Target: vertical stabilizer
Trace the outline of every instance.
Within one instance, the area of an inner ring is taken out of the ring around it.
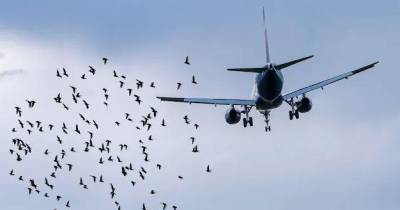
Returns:
[[[263,16],[264,32],[265,45],[266,55],[266,62],[269,63],[270,63],[270,55],[269,50],[268,37],[267,33],[266,20],[265,10],[263,6]]]

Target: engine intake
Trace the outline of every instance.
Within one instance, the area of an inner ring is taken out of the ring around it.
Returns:
[[[234,124],[238,123],[241,119],[241,115],[240,111],[237,110],[233,107],[232,107],[228,109],[225,115],[225,119],[228,124]]]
[[[296,102],[297,110],[301,113],[309,112],[312,108],[312,102],[309,98],[305,97],[304,97],[298,102]]]

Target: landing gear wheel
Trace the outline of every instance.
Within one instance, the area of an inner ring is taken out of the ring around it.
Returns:
[[[251,117],[250,116],[248,122],[251,127],[253,126],[253,118]]]
[[[266,126],[265,129],[266,132],[270,132],[271,131],[271,127],[270,126]]]
[[[292,111],[289,111],[289,119],[292,120],[293,120],[293,115],[294,115]]]
[[[248,122],[246,118],[243,118],[243,125],[246,129],[247,125]]]
[[[294,114],[297,120],[298,118],[299,120],[299,111],[297,109]]]

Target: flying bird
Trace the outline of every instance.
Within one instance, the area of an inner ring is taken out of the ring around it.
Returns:
[[[189,56],[186,56],[184,64],[189,65],[190,65],[189,58]]]

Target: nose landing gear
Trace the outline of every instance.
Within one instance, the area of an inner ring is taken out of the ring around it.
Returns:
[[[265,119],[265,124],[266,122],[265,130],[266,132],[270,132],[271,130],[271,126],[269,125],[270,119],[269,121],[270,111],[265,111],[263,112]]]

